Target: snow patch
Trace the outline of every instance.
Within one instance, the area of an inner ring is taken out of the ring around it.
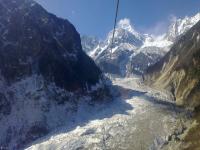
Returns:
[[[142,47],[142,48],[147,47],[157,47],[162,48],[171,46],[171,45],[174,43],[170,41],[165,38],[166,35],[164,34],[162,35],[157,37],[149,38],[150,37],[146,38],[146,39],[143,46]]]

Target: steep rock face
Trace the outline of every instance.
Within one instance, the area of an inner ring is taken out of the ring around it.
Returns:
[[[49,14],[37,4],[29,0],[23,0],[11,1],[1,0],[0,7],[1,13],[0,18],[1,26],[0,30],[1,34],[0,57],[0,67],[2,76],[4,76],[8,82],[12,83],[24,77],[30,76],[32,74],[40,74],[50,81],[55,81],[56,85],[63,87],[69,90],[73,89],[84,88],[85,84],[95,84],[99,79],[101,73],[92,60],[86,56],[81,47],[80,37],[73,26],[66,20],[58,19],[55,15]]]
[[[146,81],[155,86],[160,88],[164,88],[172,92],[178,105],[183,105],[192,108],[198,107],[200,104],[200,98],[199,100],[200,94],[200,57],[200,22],[199,22],[182,36],[180,38],[173,46],[170,51],[166,56],[153,66],[152,66],[147,70]]]
[[[0,129],[0,143],[1,149],[19,149],[30,143],[34,140],[45,135],[60,126],[65,125],[70,121],[70,116],[76,112],[80,101],[103,100],[106,90],[100,69],[95,64],[82,50],[80,37],[73,25],[66,20],[60,19],[44,10],[40,5],[31,0],[0,0]]]

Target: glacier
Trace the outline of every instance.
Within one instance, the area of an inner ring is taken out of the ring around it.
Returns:
[[[38,140],[32,145],[25,150],[49,150],[53,149],[56,150],[65,149],[69,150],[82,149],[95,149],[99,150],[106,149],[145,149],[154,150],[166,144],[168,136],[175,130],[177,119],[182,113],[186,113],[181,108],[177,108],[171,100],[171,95],[165,92],[153,89],[144,85],[140,77],[137,76],[129,78],[112,78],[113,83],[115,86],[115,90],[117,90],[121,93],[112,102],[90,105],[86,105],[86,103],[81,104],[78,108],[77,114],[71,117],[71,121],[68,125],[57,130],[45,137]]]

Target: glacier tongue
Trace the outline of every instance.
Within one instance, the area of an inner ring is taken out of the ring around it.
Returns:
[[[157,91],[143,85],[138,77],[133,78],[127,78],[123,79],[119,78],[113,79],[113,83],[120,92],[121,97],[118,97],[112,102],[104,104],[97,104],[92,106],[80,105],[77,115],[72,117],[73,119],[72,126],[69,126],[56,131],[45,138],[36,141],[35,145],[30,146],[27,150],[48,150],[53,149],[57,150],[64,149],[70,150],[81,149],[99,149],[97,150],[106,149],[148,149],[153,143],[157,143],[153,146],[161,147],[166,141],[164,139],[172,132],[175,127],[176,118],[179,114],[180,110],[173,107],[173,103],[167,101],[171,98],[165,93]]]

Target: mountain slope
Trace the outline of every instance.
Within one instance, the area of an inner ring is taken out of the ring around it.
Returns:
[[[81,49],[80,38],[74,27],[66,20],[57,19],[54,15],[49,14],[38,5],[28,0],[9,1],[1,0],[1,36],[1,49],[0,62],[1,74],[10,82],[15,81],[22,76],[28,76],[34,73],[40,73],[48,79],[50,80],[54,80],[57,85],[70,89],[83,88],[87,82],[93,84],[98,82],[101,72],[95,65],[93,61],[86,56]],[[72,87],[76,81],[77,87]],[[10,66],[6,65],[9,59]],[[88,71],[92,73],[89,76],[87,73]],[[13,9],[12,13],[8,9]],[[49,76],[54,76],[54,79],[53,79]],[[6,49],[7,53],[3,53]],[[78,75],[82,73],[82,77]],[[59,68],[55,67],[59,65]],[[73,67],[78,69],[73,69]]]
[[[199,94],[200,92],[200,65],[200,22],[199,22],[182,36],[179,39],[173,46],[170,51],[166,56],[153,66],[150,67],[147,71],[146,80],[156,87],[163,88],[171,91],[175,98],[177,104],[186,106],[192,108],[197,108],[200,104]]]
[[[45,135],[58,127],[67,123],[71,115],[76,112],[79,102],[82,101],[103,100],[104,94],[106,90],[101,71],[95,64],[82,50],[80,37],[73,25],[66,20],[60,19],[44,10],[40,5],[31,0],[0,0],[0,90],[0,141],[1,149],[20,149],[34,140]]]

